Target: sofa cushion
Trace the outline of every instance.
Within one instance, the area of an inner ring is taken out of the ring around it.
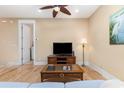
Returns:
[[[65,84],[65,88],[96,88],[100,87],[100,85],[105,81],[103,80],[88,80],[84,81],[79,81],[69,82]]]
[[[43,82],[41,83],[35,83],[30,85],[29,88],[64,88],[64,83],[56,82]]]
[[[31,83],[27,83],[15,82],[0,82],[0,88],[28,88],[30,84]]]

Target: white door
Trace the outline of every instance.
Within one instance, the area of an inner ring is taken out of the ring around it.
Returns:
[[[31,39],[30,35],[31,31],[30,33],[31,30],[30,27],[26,24],[22,24],[22,62],[23,64],[31,62],[30,61],[30,39]]]

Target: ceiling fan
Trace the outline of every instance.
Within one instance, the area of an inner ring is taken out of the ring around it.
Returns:
[[[50,6],[46,6],[39,8],[42,10],[49,9],[53,9],[52,15],[53,13],[53,18],[55,18],[57,16],[58,12],[61,12],[68,15],[71,15],[70,11],[66,8],[65,7],[69,5],[48,5]]]

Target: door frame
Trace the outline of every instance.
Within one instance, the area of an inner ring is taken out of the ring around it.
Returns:
[[[34,61],[33,59],[33,64],[35,64],[36,60],[36,55],[35,57],[36,52],[35,54],[36,47],[36,43],[35,45],[36,39],[36,34],[35,36],[36,31],[35,26],[35,20],[18,20],[18,36],[19,48],[18,46],[19,50],[19,59],[18,60],[20,61],[18,61],[20,65],[23,65],[22,58],[23,54],[22,56],[22,25],[25,24],[32,24],[33,26],[33,44],[34,48],[33,51],[33,55]]]

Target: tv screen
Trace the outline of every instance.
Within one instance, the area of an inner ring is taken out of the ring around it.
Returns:
[[[57,55],[61,54],[59,55],[63,54],[61,55],[67,55],[72,54],[72,43],[53,43],[53,54],[59,54]]]

